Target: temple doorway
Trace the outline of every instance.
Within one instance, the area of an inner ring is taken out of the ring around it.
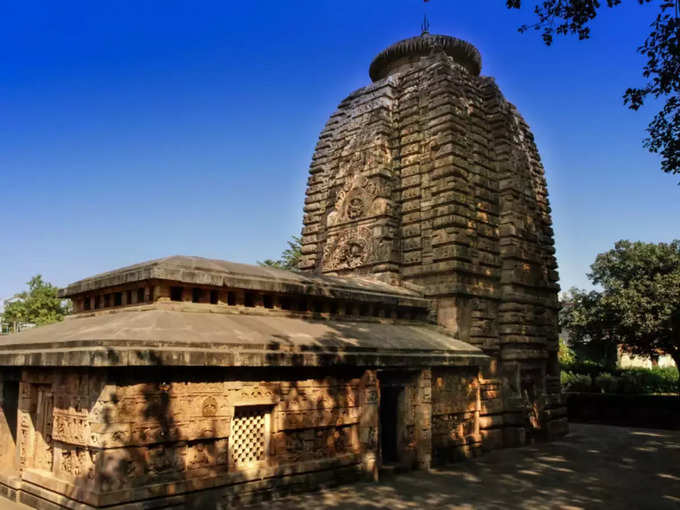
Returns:
[[[381,388],[380,411],[380,442],[383,465],[396,464],[399,460],[398,438],[399,408],[399,398],[404,389],[402,386],[386,386]]]

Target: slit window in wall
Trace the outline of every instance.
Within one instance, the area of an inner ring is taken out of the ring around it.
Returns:
[[[200,303],[201,301],[202,295],[203,293],[202,289],[198,288],[193,288],[192,291],[192,302],[195,303]]]
[[[270,309],[273,308],[273,297],[270,295],[266,294],[264,295],[263,296],[263,306]]]
[[[210,293],[210,303],[213,304],[218,304],[218,291],[214,290],[211,290]]]
[[[137,291],[137,302],[139,303],[143,303],[144,301],[144,288],[138,288]]]
[[[174,301],[182,301],[182,294],[183,288],[178,286],[173,286],[170,288],[171,300]]]
[[[236,302],[235,292],[228,292],[227,295],[227,305],[230,306],[235,306]]]
[[[121,306],[122,304],[122,292],[117,292],[113,294],[113,306]]]
[[[271,406],[236,406],[234,412],[234,416],[231,426],[231,431],[229,442],[231,463],[236,469],[263,462],[267,459],[270,436]]]

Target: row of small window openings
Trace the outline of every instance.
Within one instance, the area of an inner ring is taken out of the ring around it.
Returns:
[[[174,286],[170,288],[170,296],[172,301],[183,301],[183,287]],[[192,302],[197,303],[203,302],[204,294],[204,290],[200,288],[192,288]],[[218,290],[209,290],[209,300],[210,304],[218,304]],[[232,302],[228,304],[235,304],[235,298]]]
[[[305,299],[297,299],[283,296],[279,298],[279,305],[281,309],[302,312],[312,311],[316,313],[324,313],[324,302],[320,301],[314,301],[310,303]],[[364,316],[372,315],[379,318],[382,307],[375,307],[371,310],[370,304],[362,303],[359,308],[359,315]],[[170,288],[171,300],[181,302],[183,299],[184,287],[174,286]],[[244,295],[244,307],[256,307],[257,295],[253,293],[247,292]],[[204,290],[199,288],[192,288],[192,302],[197,303],[203,302]],[[272,295],[265,294],[261,295],[263,308],[274,309],[274,303]],[[407,309],[398,309],[398,318],[415,318],[417,315],[413,310]],[[338,314],[338,303],[331,300],[328,304],[328,312],[333,315]],[[227,292],[227,305],[232,306],[236,306],[236,297],[234,292]],[[210,290],[210,304],[218,304],[218,291]],[[391,309],[385,308],[385,316],[391,316]],[[344,313],[351,316],[351,311],[346,308]]]
[[[121,306],[123,294],[122,292],[116,292],[114,293],[94,296],[94,309],[105,308],[113,306]],[[140,288],[136,290],[137,303],[141,303],[145,302],[145,288]],[[84,299],[83,306],[84,310],[90,310],[92,307],[90,296]],[[133,291],[129,289],[126,293],[126,304],[132,304]],[[153,294],[153,288],[151,288],[146,300],[150,301]]]

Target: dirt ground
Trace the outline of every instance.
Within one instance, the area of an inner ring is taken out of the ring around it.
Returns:
[[[390,481],[373,484],[359,484],[291,498],[248,508],[250,510],[370,510],[383,509],[400,510],[423,509],[449,510],[458,509],[655,509],[680,509],[680,431],[675,431],[578,424],[570,424],[570,433],[559,441],[520,448],[495,451],[473,460],[459,463],[427,473],[413,472],[397,476]]]

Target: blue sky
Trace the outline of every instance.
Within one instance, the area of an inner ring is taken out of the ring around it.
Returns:
[[[352,91],[369,83],[368,68],[372,58],[390,43],[419,33],[424,7],[422,0],[251,2],[183,1],[50,2],[0,0],[0,228],[0,298],[21,290],[31,276],[38,273],[58,285],[132,263],[173,254],[197,255],[246,262],[278,257],[291,234],[299,233],[308,166],[320,129],[339,102]],[[631,113],[620,102],[626,87],[642,84],[641,58],[635,51],[647,32],[655,8],[632,3],[603,13],[594,25],[592,40],[560,39],[549,49],[542,44],[538,33],[518,34],[517,25],[533,20],[530,11],[507,11],[502,1],[459,2],[432,0],[428,5],[432,32],[455,35],[472,43],[483,53],[483,75],[494,76],[507,99],[516,104],[532,128],[547,171],[562,288],[589,286],[585,275],[595,256],[622,238],[657,242],[677,239],[680,208],[678,177],[661,173],[657,158],[643,150],[640,142],[654,107]]]

